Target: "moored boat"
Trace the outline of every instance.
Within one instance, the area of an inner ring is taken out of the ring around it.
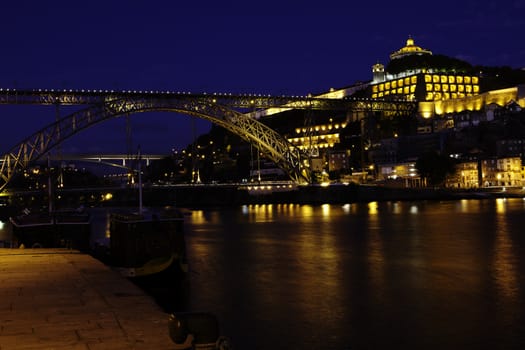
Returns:
[[[19,246],[30,248],[64,248],[77,249],[81,251],[88,251],[90,248],[91,224],[90,215],[82,208],[77,209],[68,209],[49,212],[43,212],[39,211],[35,212],[26,209],[20,214],[9,218],[13,228],[13,235]]]
[[[140,150],[139,152],[138,183],[139,207],[137,212],[115,213],[110,213],[109,252],[109,264],[126,277],[137,279],[154,278],[165,273],[172,272],[187,272],[186,249],[184,231],[184,219],[181,211],[173,207],[166,207],[158,211],[144,210],[142,200],[142,186],[140,162]]]
[[[187,272],[186,250],[184,232],[184,219],[182,213],[175,208],[167,207],[162,210],[153,212],[145,211],[137,213],[110,213],[110,229],[109,248],[110,264],[124,276],[132,278],[137,278],[157,275],[170,270],[181,272]]]

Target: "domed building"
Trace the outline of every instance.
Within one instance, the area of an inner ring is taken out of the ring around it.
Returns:
[[[413,40],[410,35],[406,42],[406,46],[394,52],[390,55],[390,60],[401,58],[412,55],[432,55],[432,52],[415,45],[414,40]]]
[[[479,84],[479,77],[473,74],[469,64],[459,60],[440,55],[434,56],[430,50],[424,49],[416,45],[413,38],[409,36],[405,46],[390,54],[390,61],[386,68],[380,62],[372,66],[373,78],[371,85],[371,97],[376,99],[395,98],[421,102],[430,101],[438,101],[461,98],[477,95],[480,91]]]

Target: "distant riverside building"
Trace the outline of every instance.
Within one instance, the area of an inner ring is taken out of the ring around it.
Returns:
[[[372,66],[373,80],[371,84],[371,97],[375,99],[395,97],[413,101],[434,101],[454,99],[473,96],[479,94],[480,90],[478,76],[470,74],[461,73],[452,68],[447,71],[439,70],[430,66],[407,66],[406,69],[394,73],[386,71],[384,65],[377,63]],[[432,56],[432,52],[415,45],[414,40],[409,38],[405,46],[390,55],[391,61],[410,57],[411,56]]]
[[[490,187],[494,186],[501,187],[520,187],[525,185],[524,168],[520,157],[504,157],[500,158],[492,157],[478,161],[469,161],[461,162],[456,165],[456,173],[448,178],[446,182],[448,187],[459,188],[469,188]]]
[[[329,160],[328,169],[330,171],[341,171],[348,170],[349,166],[348,161],[348,155],[349,151],[341,150],[343,151],[331,151],[328,155]]]
[[[426,181],[419,176],[415,165],[415,161],[408,161],[406,162],[401,162],[389,164],[382,164],[377,167],[376,179],[379,183],[383,183],[393,187],[421,187],[426,185]]]

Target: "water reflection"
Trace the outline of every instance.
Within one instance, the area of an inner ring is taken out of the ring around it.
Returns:
[[[505,198],[499,198],[497,199],[496,200],[496,211],[498,214],[502,214],[505,213],[506,209],[507,199]]]
[[[368,211],[371,216],[379,214],[378,213],[378,203],[374,201],[375,202],[369,202],[368,205]]]
[[[524,292],[521,287],[525,275],[524,264],[520,264],[519,252],[525,250],[525,240],[520,233],[525,222],[523,200],[509,200],[504,201],[478,200],[431,202],[379,202],[338,205],[254,205],[218,210],[193,211],[188,220],[188,242],[192,281],[191,308],[216,312],[226,333],[232,335],[240,348],[270,349],[277,343],[283,348],[312,348],[335,349],[356,348],[386,348],[403,343],[408,348],[519,348],[525,340],[519,336],[525,317],[522,303]]]
[[[497,214],[495,220],[495,231],[494,254],[494,258],[492,266],[494,279],[500,298],[500,303],[506,305],[506,309],[512,310],[513,308],[518,307],[517,302],[517,298],[520,293],[517,275],[517,266],[518,258],[515,252],[515,248],[511,237],[510,236],[511,233],[508,226],[508,218],[504,215],[505,211],[505,201],[497,201]]]

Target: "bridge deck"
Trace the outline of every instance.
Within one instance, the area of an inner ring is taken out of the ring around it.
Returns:
[[[90,256],[76,251],[57,249],[17,249],[1,248],[0,253],[0,332],[0,349],[91,349],[174,349],[174,344],[169,337],[168,316],[156,305],[154,301],[135,285]]]

